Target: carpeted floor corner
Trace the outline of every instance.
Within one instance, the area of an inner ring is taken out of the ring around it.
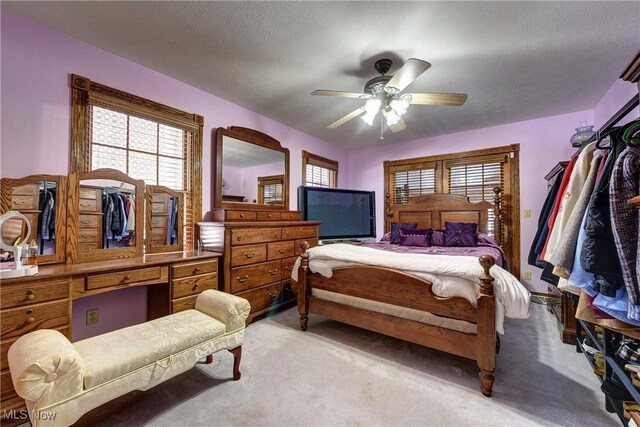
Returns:
[[[195,368],[146,392],[133,392],[84,416],[78,424],[85,426],[373,426],[618,426],[617,418],[604,410],[604,399],[597,380],[583,356],[576,353],[573,347],[560,342],[553,317],[540,305],[532,304],[531,318],[524,320],[508,320],[499,356],[493,398],[484,398],[480,392],[475,362],[311,315],[308,332],[301,332],[298,327],[298,315],[295,308],[268,317],[249,326],[243,351],[242,378],[239,382],[231,381],[232,355],[226,351],[216,354],[212,365],[200,364]]]

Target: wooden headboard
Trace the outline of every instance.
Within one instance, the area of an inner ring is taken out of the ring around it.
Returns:
[[[486,233],[489,219],[489,212],[494,210],[495,216],[494,226],[496,240],[501,244],[500,233],[500,207],[496,210],[497,206],[486,201],[471,203],[467,197],[458,195],[444,194],[429,194],[420,196],[409,197],[407,204],[391,205],[389,196],[386,201],[386,209],[387,221],[385,221],[385,231],[390,231],[390,222],[417,223],[419,228],[445,228],[445,222],[456,222],[477,223],[479,232]],[[500,196],[496,193],[496,203],[500,205]]]

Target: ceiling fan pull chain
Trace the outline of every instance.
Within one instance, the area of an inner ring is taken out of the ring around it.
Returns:
[[[384,140],[383,132],[384,126],[382,114],[380,116],[380,139],[383,140]]]

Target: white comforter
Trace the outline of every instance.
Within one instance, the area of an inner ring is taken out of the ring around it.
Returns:
[[[331,278],[333,268],[350,265],[374,265],[402,271],[429,281],[433,284],[432,291],[440,297],[462,297],[475,305],[479,289],[479,277],[484,273],[477,257],[395,253],[372,248],[343,244],[333,244],[329,246],[320,246],[309,249],[309,266],[312,272]],[[495,279],[493,283],[496,297],[496,328],[499,333],[504,333],[504,316],[512,318],[527,318],[529,314],[530,294],[514,276],[495,264],[490,271],[491,276]],[[300,261],[299,257],[292,272],[292,278],[296,281]]]

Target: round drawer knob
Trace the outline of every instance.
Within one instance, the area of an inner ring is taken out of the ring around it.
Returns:
[[[194,274],[199,272],[200,271],[200,267],[196,267],[195,269],[194,267]]]
[[[268,218],[272,218],[272,215],[270,214],[268,214]]]
[[[131,276],[130,275],[126,275],[123,279],[123,281],[127,281],[131,279]]]
[[[35,296],[32,289],[27,289],[26,292],[26,299],[28,300],[32,300],[36,297]]]
[[[35,318],[34,317],[30,317],[26,319],[26,323],[30,324],[34,322],[35,322]]]
[[[199,284],[194,284],[192,288],[192,291],[195,291],[199,286]]]
[[[240,214],[240,218],[244,218],[244,214]]]
[[[240,235],[237,236],[237,241],[241,241],[242,240],[242,236]]]

